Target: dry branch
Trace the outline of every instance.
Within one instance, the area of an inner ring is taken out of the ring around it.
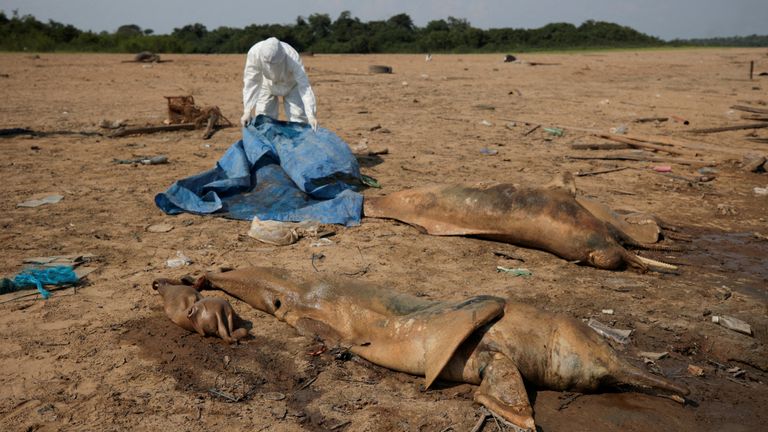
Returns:
[[[696,133],[714,133],[739,130],[756,129],[768,128],[768,122],[764,122],[762,123],[758,123],[739,125],[728,126],[709,128],[691,130],[691,132]]]
[[[768,109],[762,108],[753,107],[741,105],[735,105],[730,107],[731,109],[736,110],[753,113],[762,114],[768,114]]]

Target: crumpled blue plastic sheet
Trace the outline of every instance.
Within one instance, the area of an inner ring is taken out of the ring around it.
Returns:
[[[23,270],[12,279],[3,278],[0,284],[0,293],[10,292],[31,287],[36,287],[43,299],[48,299],[51,293],[42,286],[47,285],[54,285],[58,286],[78,283],[79,278],[74,271],[73,267],[64,265],[41,268],[28,268]]]
[[[315,133],[306,124],[279,121],[260,115],[243,128],[243,138],[232,145],[217,163],[215,168],[175,182],[167,191],[156,195],[155,204],[167,214],[191,213],[198,214],[213,214],[235,219],[252,220],[255,215],[260,219],[295,222],[309,220],[325,223],[359,225],[362,212],[363,196],[357,192],[361,187],[359,165],[347,144],[331,131],[320,127]]]

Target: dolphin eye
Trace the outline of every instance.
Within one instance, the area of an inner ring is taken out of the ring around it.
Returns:
[[[281,301],[279,299],[275,299],[273,305],[274,303],[275,310],[279,309],[281,306]]]

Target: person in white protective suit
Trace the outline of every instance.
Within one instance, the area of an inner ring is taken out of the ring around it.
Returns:
[[[296,50],[288,44],[273,37],[257,43],[251,47],[247,55],[244,73],[243,101],[244,113],[241,119],[241,123],[244,127],[252,118],[259,114],[264,114],[274,119],[278,119],[279,110],[278,97],[283,97],[285,113],[288,121],[308,123],[316,132],[317,128],[316,111],[316,100],[301,60]]]

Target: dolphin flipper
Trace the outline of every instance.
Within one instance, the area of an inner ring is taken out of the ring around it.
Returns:
[[[491,361],[483,370],[481,384],[474,396],[475,401],[516,426],[524,430],[535,430],[535,423],[533,419],[533,414],[521,374],[514,363],[508,358],[502,354],[496,353]]]

